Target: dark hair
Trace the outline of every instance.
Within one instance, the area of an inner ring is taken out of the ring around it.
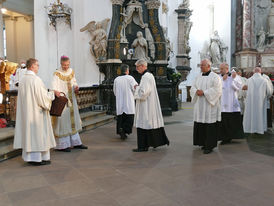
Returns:
[[[38,60],[33,58],[31,58],[27,60],[26,65],[26,66],[28,69],[32,67],[32,65],[36,63]]]
[[[66,61],[70,60],[68,56],[63,55],[63,57],[62,55],[60,60],[61,64],[62,62],[66,62]]]
[[[126,73],[129,68],[129,66],[125,64],[122,64],[121,67],[121,74],[126,74]]]

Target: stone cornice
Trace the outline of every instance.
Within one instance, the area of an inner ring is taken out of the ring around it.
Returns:
[[[124,2],[124,0],[111,0],[112,4],[117,5],[121,5],[122,6]]]
[[[158,0],[150,0],[145,3],[147,5],[147,9],[159,9],[160,5],[161,7],[161,2]]]

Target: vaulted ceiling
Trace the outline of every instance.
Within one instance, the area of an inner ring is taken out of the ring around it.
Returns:
[[[34,0],[7,0],[3,2],[3,7],[11,11],[12,11],[27,15],[33,15],[34,13]]]

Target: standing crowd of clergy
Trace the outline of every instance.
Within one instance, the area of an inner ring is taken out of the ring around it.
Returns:
[[[207,59],[201,60],[201,73],[195,80],[191,88],[190,92],[194,106],[194,118],[193,141],[194,145],[200,146],[205,154],[211,153],[216,146],[219,140],[221,140],[221,144],[229,144],[234,139],[240,139],[244,137],[244,133],[251,133],[264,134],[267,130],[268,127],[272,127],[272,123],[269,99],[272,97],[273,91],[273,84],[267,75],[263,74],[260,67],[256,67],[253,72],[253,76],[248,79],[241,76],[241,72],[235,68],[237,71],[233,70],[229,73],[229,65],[223,62],[220,66],[220,74],[211,71],[211,62]]]
[[[191,88],[190,92],[194,106],[194,117],[193,140],[194,145],[201,146],[205,155],[211,153],[220,139],[222,144],[228,144],[234,139],[244,138],[244,133],[254,133],[263,134],[268,128],[273,126],[269,107],[269,100],[273,92],[273,86],[269,77],[261,73],[261,68],[255,67],[253,76],[248,79],[241,77],[241,72],[233,70],[229,73],[229,65],[225,63],[220,64],[220,74],[211,71],[211,61],[205,58],[200,64],[201,72],[195,80]],[[37,59],[29,59],[26,63],[27,70],[19,82],[14,147],[16,149],[22,149],[22,159],[32,165],[43,165],[50,164],[50,149],[54,147],[56,151],[69,152],[73,149],[87,149],[87,146],[83,145],[79,133],[82,128],[76,97],[79,90],[75,77],[74,71],[70,68],[70,61],[68,57],[61,56],[61,67],[54,72],[52,81],[51,90],[47,89],[41,79],[37,76],[39,65]],[[147,152],[150,147],[156,148],[170,143],[164,129],[164,123],[154,75],[147,70],[147,60],[141,59],[135,63],[137,72],[142,75],[139,85],[129,73],[129,65],[121,65],[121,75],[114,80],[113,91],[116,98],[117,126],[116,131],[124,141],[132,131],[133,124],[137,129],[137,148],[132,152]],[[60,117],[50,117],[50,110],[53,99],[65,95],[69,100]]]

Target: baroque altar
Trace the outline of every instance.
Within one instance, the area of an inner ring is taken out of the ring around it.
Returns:
[[[106,76],[100,87],[100,103],[108,105],[108,113],[115,114],[116,107],[115,102],[115,97],[112,90],[114,79],[122,73],[120,67],[122,63],[129,65],[130,69],[130,74],[139,82],[141,77],[136,70],[135,63],[137,60],[142,58],[147,60],[148,64],[148,70],[155,76],[158,92],[163,114],[166,115],[172,115],[171,103],[172,87],[172,83],[167,78],[168,52],[168,44],[163,29],[159,23],[158,10],[161,4],[160,0],[111,0],[113,12],[110,28],[107,41],[105,37],[103,45],[98,42],[98,47],[104,51],[104,55],[95,57],[100,70]]]

